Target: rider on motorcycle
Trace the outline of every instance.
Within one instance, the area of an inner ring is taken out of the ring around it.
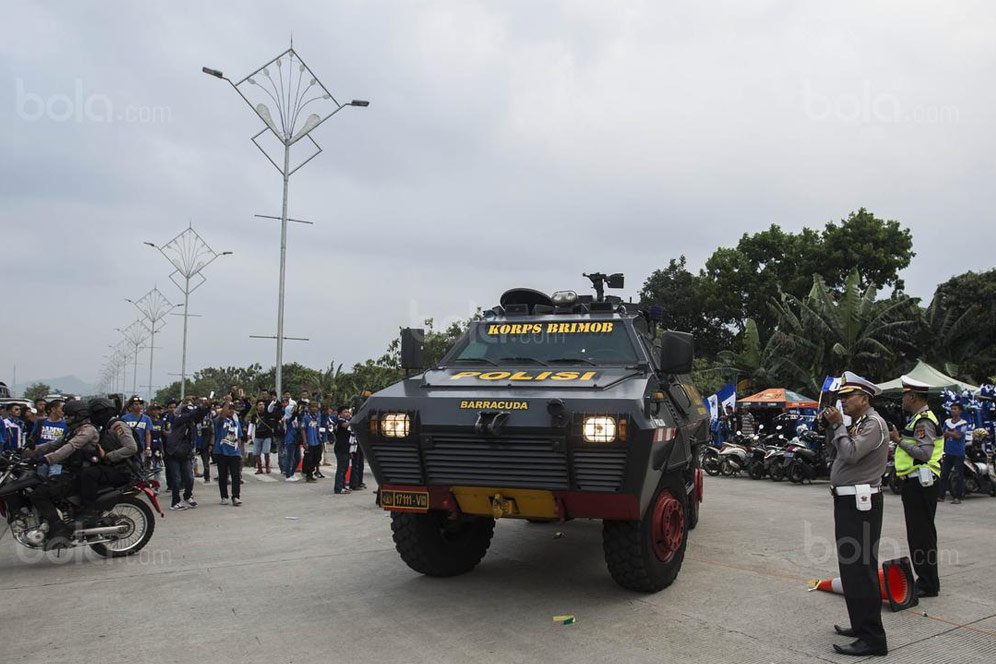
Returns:
[[[54,503],[74,494],[78,490],[79,482],[79,475],[84,457],[92,452],[100,437],[97,429],[90,421],[90,414],[87,403],[77,399],[66,403],[63,410],[68,427],[67,432],[61,439],[24,450],[22,456],[26,458],[44,459],[47,464],[62,463],[64,472],[32,491],[31,499],[39,514],[49,525],[49,542],[58,537],[70,537],[73,531],[71,526],[62,522]]]
[[[132,478],[133,470],[130,464],[138,448],[131,428],[117,416],[118,409],[110,399],[100,397],[90,400],[89,406],[91,422],[100,428],[100,433],[94,456],[83,467],[80,474],[80,495],[83,506],[83,518],[94,516],[97,496],[101,486],[120,486],[126,483]]]

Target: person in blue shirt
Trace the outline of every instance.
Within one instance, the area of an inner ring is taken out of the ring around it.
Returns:
[[[285,397],[284,420],[284,428],[285,432],[282,447],[284,462],[283,469],[286,481],[290,482],[299,481],[296,472],[297,466],[300,459],[299,455],[300,451],[298,443],[299,429],[299,418],[294,406],[289,402],[289,398]]]
[[[240,442],[243,436],[240,422],[232,401],[226,401],[221,405],[218,416],[214,419],[214,456],[217,466],[221,505],[229,505],[229,477],[231,480],[231,504],[239,507],[242,503],[240,496],[242,459],[240,448]]]
[[[134,396],[128,401],[127,411],[120,419],[132,429],[138,448],[135,458],[142,462],[151,446],[152,419],[143,412],[144,401],[139,396]]]
[[[972,427],[968,421],[962,418],[962,407],[960,403],[954,401],[950,407],[951,417],[942,424],[942,435],[944,439],[944,455],[941,462],[940,484],[938,494],[938,501],[944,501],[947,488],[951,483],[952,504],[960,504],[963,496],[964,486],[964,474],[965,448],[971,434]]]
[[[63,417],[63,401],[56,399],[46,405],[46,417],[36,421],[30,437],[35,444],[45,444],[54,442],[62,437],[68,430],[68,426]],[[39,466],[39,473],[52,478],[62,473],[62,465],[57,463],[49,466],[44,473]]]
[[[317,482],[315,475],[321,456],[321,442],[319,434],[320,420],[319,405],[317,401],[312,400],[307,405],[307,411],[300,417],[300,425],[303,433],[306,450],[302,469],[306,482]]]
[[[17,403],[13,403],[8,406],[8,414],[3,422],[6,438],[3,449],[8,450],[19,449],[24,446],[24,423],[21,417],[22,409],[22,405]]]
[[[164,465],[163,456],[163,438],[166,432],[164,431],[165,427],[161,407],[157,404],[152,404],[147,411],[151,421],[151,434],[150,445],[147,455],[146,466],[156,472],[155,477],[156,482],[159,482]],[[154,492],[158,493],[158,487],[156,487]]]
[[[205,484],[210,483],[211,479],[210,470],[210,466],[213,456],[214,426],[211,411],[201,420],[201,422],[197,425],[194,440],[195,451],[199,455],[203,468],[202,476]]]
[[[6,407],[4,404],[0,404],[0,451],[8,451],[8,449],[13,449],[8,447],[8,441],[9,437],[6,425]]]

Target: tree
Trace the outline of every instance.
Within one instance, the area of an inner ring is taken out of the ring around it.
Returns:
[[[39,398],[42,398],[49,394],[53,393],[52,389],[49,385],[39,382],[34,382],[26,387],[24,391],[24,398],[33,401]]]
[[[786,232],[776,225],[752,235],[743,234],[735,248],[719,248],[710,256],[700,274],[702,281],[703,308],[729,328],[742,332],[748,318],[753,319],[762,333],[767,335],[773,328],[777,318],[768,304],[782,292],[802,299],[810,289],[814,275],[820,276],[829,290],[838,293],[843,291],[847,276],[855,269],[861,269],[861,288],[873,283],[892,287],[897,293],[903,289],[898,272],[908,266],[913,256],[911,233],[896,221],[879,219],[862,207],[837,224],[829,221],[821,232],[805,227],[797,234]]]
[[[898,221],[879,219],[862,207],[856,212],[852,212],[839,226],[831,222],[827,223],[820,237],[819,255],[815,256],[813,262],[820,268],[813,271],[820,274],[831,288],[839,290],[852,270],[860,269],[861,287],[866,288],[873,283],[899,291],[904,290],[904,281],[898,277],[898,273],[909,265],[915,254],[912,250],[913,242],[911,232],[901,226]]]
[[[704,298],[702,284],[704,277],[691,273],[686,266],[686,259],[683,254],[677,260],[672,258],[666,268],[654,271],[644,283],[640,293],[640,305],[644,310],[655,304],[660,304],[663,310],[662,326],[667,329],[689,332],[694,335],[696,356],[711,358],[722,348],[726,346],[732,336],[719,319],[703,308]]]
[[[757,326],[753,319],[748,319],[744,331],[740,336],[742,346],[738,352],[729,350],[721,351],[716,358],[720,373],[725,376],[725,382],[732,381],[739,385],[746,381],[746,391],[753,392],[770,387],[791,387],[804,391],[812,391],[814,380],[806,365],[798,361],[796,357],[799,353],[794,352],[796,345],[794,338],[780,331],[773,332],[763,343]]]
[[[923,344],[929,348],[928,358],[939,366],[949,364],[952,373],[976,383],[996,381],[996,269],[981,273],[969,272],[953,277],[937,287],[932,302],[925,312],[925,323],[930,331]]]
[[[919,311],[916,301],[901,294],[884,300],[877,300],[877,289],[874,283],[862,288],[862,278],[856,269],[847,276],[841,293],[834,293],[819,276],[815,277],[809,294],[803,299],[787,293],[771,306],[778,319],[778,331],[788,339],[782,350],[801,366],[806,366],[810,375],[816,380],[826,374],[839,375],[845,370],[850,370],[872,379],[886,378],[895,369],[896,361],[916,352],[916,335],[919,323]]]

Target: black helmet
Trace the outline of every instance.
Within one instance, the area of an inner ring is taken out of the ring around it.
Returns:
[[[104,426],[117,414],[117,407],[110,399],[103,397],[99,397],[92,399],[89,403],[89,411],[94,422],[100,426]]]
[[[87,403],[79,399],[75,399],[66,403],[63,409],[63,413],[69,425],[75,425],[90,417],[90,412]]]

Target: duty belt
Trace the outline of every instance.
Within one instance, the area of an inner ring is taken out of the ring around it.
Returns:
[[[840,496],[853,495],[857,493],[856,487],[852,485],[844,485],[846,486],[831,487],[830,491],[832,495]],[[870,493],[874,494],[882,491],[880,486],[874,486],[870,488]]]

